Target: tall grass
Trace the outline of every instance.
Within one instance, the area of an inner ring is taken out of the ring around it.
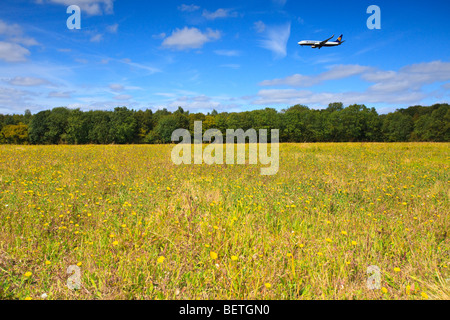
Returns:
[[[449,144],[406,143],[402,144],[282,144],[280,150],[280,169],[276,176],[261,176],[259,165],[174,165],[170,159],[171,146],[0,146],[0,299],[39,299],[44,292],[51,299],[450,299],[449,260]],[[81,270],[81,289],[71,291],[67,286],[67,267],[78,264]],[[369,290],[367,268],[373,264],[381,269],[381,289]]]

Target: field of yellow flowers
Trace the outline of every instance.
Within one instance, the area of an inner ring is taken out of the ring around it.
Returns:
[[[277,176],[261,176],[259,165],[174,165],[169,156],[174,145],[94,146],[0,146],[0,299],[320,299],[450,299],[449,181],[449,144],[417,143],[391,144],[356,144],[283,144],[280,148],[280,167]],[[69,266],[79,266],[81,286],[75,290],[68,288]],[[380,273],[367,272],[369,266],[378,266]]]

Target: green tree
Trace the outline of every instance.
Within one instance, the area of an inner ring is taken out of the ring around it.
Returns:
[[[51,143],[47,139],[46,133],[47,133],[49,129],[48,124],[48,119],[51,111],[48,110],[39,112],[32,117],[30,124],[28,128],[29,132],[29,139],[32,144],[46,144]]]
[[[8,125],[4,126],[0,132],[0,142],[2,143],[13,144],[28,144],[28,127],[26,124],[20,123],[16,125]]]
[[[89,142],[89,124],[87,118],[87,114],[83,112],[78,109],[73,110],[68,118],[66,132],[63,136],[63,140],[67,141],[67,143],[72,144],[85,144]]]
[[[116,107],[111,115],[111,119],[110,135],[115,143],[121,144],[132,143],[137,135],[136,129],[137,127],[136,119],[133,116],[133,111],[128,109],[125,107]]]
[[[170,143],[172,142],[171,138],[173,133],[176,129],[180,129],[179,124],[179,119],[174,115],[168,115],[160,118],[159,122],[156,127],[155,130],[157,135],[162,143]]]
[[[411,116],[397,111],[398,112],[391,113],[387,115],[383,118],[383,122],[381,130],[384,136],[384,140],[390,142],[404,142],[409,141],[414,125],[413,120]]]
[[[140,143],[145,142],[145,138],[149,132],[153,129],[153,114],[152,110],[148,109],[144,111],[143,110],[139,110],[133,114],[136,121],[137,129],[136,127],[137,134],[137,138],[135,142]]]
[[[89,111],[87,115],[87,120],[89,125],[89,129],[88,138],[89,142],[99,144],[109,144],[115,141],[113,137],[110,133],[111,119],[110,121],[111,116],[111,112],[107,111],[101,111],[97,110],[95,111]]]
[[[56,144],[64,142],[64,138],[63,133],[64,134],[68,124],[68,119],[70,115],[71,110],[65,107],[59,107],[51,110],[51,111],[47,118],[47,129],[44,135],[46,142],[50,144]]]

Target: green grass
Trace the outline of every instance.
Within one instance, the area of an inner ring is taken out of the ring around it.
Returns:
[[[0,146],[0,299],[39,299],[44,292],[52,299],[450,299],[449,252],[449,144],[417,143],[393,144],[324,144],[283,144],[280,148],[280,167],[277,176],[261,176],[259,165],[174,165],[170,159],[171,146]],[[80,263],[82,287],[78,291],[67,288],[67,267]],[[381,270],[381,290],[368,290],[366,268],[376,264]]]

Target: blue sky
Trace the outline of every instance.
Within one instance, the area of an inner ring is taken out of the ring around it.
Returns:
[[[135,109],[176,109],[180,106],[192,112],[225,111],[231,112],[272,107],[280,110],[295,104],[304,104],[314,108],[324,108],[331,102],[341,101],[346,105],[357,103],[376,108],[380,114],[416,104],[428,105],[439,102],[450,102],[450,50],[448,14],[450,7],[449,1],[380,1],[299,1],[295,0],[215,1],[185,0],[175,1],[75,0],[2,0],[0,11],[0,113],[23,113],[26,108],[34,112],[60,106],[73,108],[110,110],[120,105]],[[333,35],[344,34],[345,43],[338,47],[314,49],[297,45],[300,40],[323,40]],[[68,6],[73,4],[81,7],[81,30],[69,30],[66,25]],[[370,15],[366,11],[371,4],[381,8],[381,30],[368,30],[366,22]]]

